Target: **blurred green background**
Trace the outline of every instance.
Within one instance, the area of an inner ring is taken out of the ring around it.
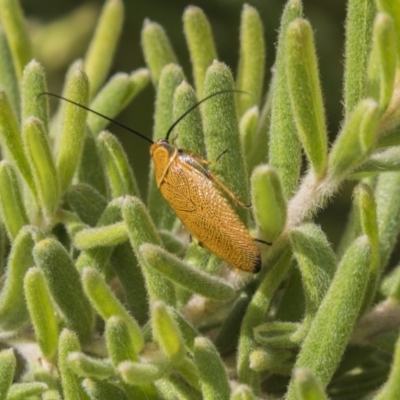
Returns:
[[[191,2],[183,0],[125,0],[126,17],[123,31],[111,74],[121,71],[128,72],[144,66],[144,60],[140,45],[140,36],[143,22],[146,18],[159,23],[164,27],[168,34],[188,79],[192,80],[189,58],[182,27],[182,14],[187,5],[196,5],[202,8],[208,17],[214,34],[219,57],[236,72],[237,63],[240,15],[243,4],[247,3],[257,8],[264,23],[267,48],[266,91],[270,81],[272,68],[275,57],[275,47],[280,18],[285,2],[284,0],[204,0]],[[101,0],[88,2],[80,0],[22,0],[22,6],[31,26],[33,39],[37,46],[36,53],[48,72],[48,81],[50,90],[56,93],[60,92],[67,67],[76,58],[83,56],[98,15],[104,2]],[[341,123],[342,109],[341,104],[342,90],[344,36],[344,22],[346,10],[346,0],[304,0],[304,16],[311,21],[314,30],[327,116],[331,142],[337,133]],[[149,85],[117,119],[122,122],[150,136],[152,131],[152,116],[154,107],[154,88]],[[327,208],[320,213],[318,220],[322,225],[331,241],[336,244],[347,220],[352,184],[345,186],[341,192]],[[145,194],[148,178],[148,145],[136,137],[115,127],[109,129],[118,135],[127,151],[136,174],[142,193]],[[60,38],[49,34],[43,35],[44,26],[64,18],[68,22],[74,21],[72,27],[67,29],[69,33]]]

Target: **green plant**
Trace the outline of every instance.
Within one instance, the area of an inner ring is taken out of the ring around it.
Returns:
[[[211,168],[243,202],[252,199],[254,223],[246,210],[238,209],[239,216],[262,238],[274,244],[263,248],[263,269],[257,276],[235,273],[193,241],[190,245],[180,235],[180,224],[162,197],[151,174],[147,205],[141,200],[133,171],[118,140],[104,129],[108,121],[64,101],[51,119],[46,95],[45,69],[35,60],[17,0],[0,0],[0,133],[3,159],[0,163],[0,256],[3,278],[0,299],[1,350],[0,355],[0,399],[250,399],[275,395],[293,399],[353,399],[372,394],[377,399],[395,399],[399,391],[400,343],[398,336],[400,317],[400,266],[385,272],[400,229],[400,94],[400,8],[392,0],[349,0],[346,27],[344,114],[341,132],[329,147],[311,25],[303,17],[301,0],[289,0],[283,12],[274,71],[267,94],[262,101],[265,58],[262,23],[256,9],[244,5],[240,31],[240,55],[236,84],[228,67],[218,60],[208,19],[198,7],[188,7],[183,14],[184,30],[193,66],[194,89],[186,81],[165,31],[157,23],[145,21],[142,33],[142,44],[148,69],[113,75],[105,84],[124,15],[122,0],[107,1],[85,59],[70,65],[62,95],[114,118],[151,80],[157,91],[153,139],[162,138],[173,121],[200,99],[217,91],[239,88],[252,96],[227,94],[210,99],[184,119],[177,128],[179,146],[214,160],[228,147],[230,152]],[[336,253],[323,232],[312,220],[347,180],[356,180],[351,215]],[[307,160],[307,171],[301,175],[302,150]],[[227,373],[233,354],[237,362]]]

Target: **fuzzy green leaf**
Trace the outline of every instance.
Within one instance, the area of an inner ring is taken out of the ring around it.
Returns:
[[[144,325],[148,318],[149,313],[148,308],[149,308],[146,289],[143,275],[139,266],[133,250],[130,243],[125,243],[116,247],[113,252],[110,261],[112,267],[119,279],[124,290],[125,295],[126,305],[129,310],[140,325]]]
[[[312,373],[312,372],[305,368],[301,368],[294,371],[294,380],[296,387],[299,400],[326,400],[328,399],[321,386]]]
[[[7,400],[23,400],[35,396],[39,396],[43,394],[48,388],[47,384],[40,382],[31,382],[27,383],[14,383],[10,388],[7,394]]]
[[[177,137],[177,142],[180,148],[187,150],[201,157],[205,156],[205,148],[201,115],[199,108],[195,108],[182,120],[172,133],[172,137]],[[173,99],[173,121],[175,121],[197,103],[197,98],[193,88],[185,81],[184,81],[176,88]]]
[[[25,325],[28,321],[28,313],[25,300],[23,294],[23,283],[24,277],[27,271],[34,263],[32,256],[32,250],[36,242],[40,241],[44,235],[38,228],[31,226],[25,226],[18,234],[14,240],[8,258],[5,280],[2,289],[0,296],[0,326],[4,331],[15,330]]]
[[[64,328],[60,335],[58,345],[58,367],[61,378],[62,387],[63,389],[63,400],[90,400],[86,394],[82,389],[80,379],[71,369],[69,365],[68,358],[70,353],[81,351],[78,337],[74,332]]]
[[[74,238],[74,244],[78,249],[83,250],[87,250],[92,249],[98,247],[102,247],[115,246],[124,242],[128,240],[128,236],[124,222],[119,222],[114,224],[101,227],[92,228],[84,229],[77,233]]]
[[[2,24],[6,32],[8,41],[13,59],[16,73],[19,81],[21,81],[24,67],[33,57],[29,32],[28,32],[19,1],[9,0],[0,0],[0,14],[2,17]]]
[[[97,145],[95,136],[86,125],[82,151],[77,172],[78,183],[86,183],[90,185],[106,198],[108,195],[108,191],[105,167],[99,149]]]
[[[127,360],[132,361],[137,361],[138,357],[135,349],[138,343],[134,344],[132,333],[126,317],[112,316],[106,321],[105,332],[105,337],[108,353],[114,367],[116,367],[122,362]]]
[[[162,70],[158,87],[156,101],[154,120],[153,141],[164,138],[169,128],[173,122],[173,97],[176,89],[184,79],[184,76],[181,68],[174,64],[169,64]],[[161,194],[154,177],[154,166],[152,162],[150,169],[148,193],[148,200],[147,202],[151,216],[158,227],[170,230],[172,227],[176,217],[171,208]]]
[[[251,94],[251,96],[241,96],[237,97],[238,113],[240,117],[251,107],[260,103],[261,96],[263,89],[263,84],[265,72],[266,52],[266,47],[264,39],[264,31],[262,22],[259,14],[255,8],[247,4],[244,4],[241,15],[240,38],[239,63],[237,78],[237,88]]]
[[[248,173],[251,173],[255,166],[255,165],[259,164],[259,160],[253,156],[257,150],[258,140],[257,133],[258,135],[259,111],[258,106],[254,106],[246,111],[240,120],[239,128],[241,141],[241,145],[243,150],[246,162]]]
[[[76,268],[80,271],[87,266],[95,267],[99,270],[103,270],[107,264],[116,245],[127,240],[125,224],[122,222],[121,207],[123,202],[123,198],[118,198],[111,201],[107,206],[97,223],[95,228],[84,229],[80,229],[74,237],[83,231],[82,240],[82,244],[88,249],[81,252],[76,262]],[[116,235],[115,237],[107,235],[107,231],[111,232]],[[79,243],[79,235],[78,240]]]
[[[250,301],[250,296],[245,293],[241,293],[236,299],[222,324],[217,336],[215,340],[215,344],[221,356],[225,356],[236,349],[239,338],[240,332],[240,325],[248,305]]]
[[[91,186],[87,184],[78,184],[70,187],[65,196],[69,205],[72,209],[80,218],[84,223],[90,226],[95,226],[107,206],[107,200]]]
[[[170,371],[170,367],[169,363],[164,360],[158,360],[158,362],[154,362],[150,363],[125,361],[118,365],[118,371],[124,381],[132,385],[142,385],[149,384],[168,375]]]
[[[318,309],[323,298],[330,284],[336,269],[336,257],[325,235],[320,228],[313,224],[305,224],[292,230],[290,236],[294,254],[298,262],[302,278],[306,303],[306,318],[310,324],[311,321]]]
[[[87,355],[81,352],[71,352],[68,356],[67,361],[70,368],[81,377],[91,377],[96,378],[101,380],[109,377],[115,374],[114,367],[109,359],[104,359],[94,358]]]
[[[354,200],[356,204],[356,208],[359,213],[359,219],[362,233],[368,236],[371,246],[371,264],[369,273],[370,277],[369,281],[367,285],[366,294],[361,312],[365,311],[368,308],[375,297],[378,282],[380,275],[379,235],[376,211],[376,205],[373,193],[369,186],[365,184],[361,184],[356,187],[354,194]]]
[[[157,23],[150,21],[146,19],[142,28],[141,39],[144,56],[151,73],[151,77],[154,85],[157,86],[163,69],[167,64],[176,63],[177,59],[171,44],[162,26]]]
[[[139,196],[139,192],[136,180],[133,171],[129,164],[128,158],[120,143],[116,137],[105,130],[98,136],[97,143],[101,150],[105,164],[107,178],[110,186],[112,198],[128,195]]]
[[[0,85],[6,92],[15,115],[19,115],[20,105],[19,88],[16,73],[13,62],[9,46],[4,28],[0,24]]]
[[[195,339],[194,354],[194,359],[199,372],[199,378],[203,395],[203,399],[207,400],[220,399],[229,399],[230,395],[230,390],[227,373],[224,364],[212,342],[208,339],[203,337],[199,337]]]
[[[344,256],[330,287],[314,319],[307,336],[302,345],[295,367],[299,368],[308,367],[320,382],[322,387],[326,387],[332,376],[343,354],[354,324],[358,316],[363,300],[368,279],[371,259],[371,246],[367,236],[362,236],[353,242]],[[288,400],[297,399],[295,383],[292,379],[287,396]],[[336,334],[332,335],[333,326]],[[321,337],[326,338],[321,341]]]
[[[393,92],[395,80],[397,55],[396,52],[396,32],[392,18],[387,14],[383,13],[379,13],[375,19],[371,55],[369,60],[368,73],[367,95],[376,99],[379,103],[381,110],[385,110],[389,104]]]
[[[376,204],[376,211],[378,224],[380,255],[380,259],[381,269],[383,269],[387,264],[394,247],[397,241],[397,237],[400,230],[400,204],[399,200],[400,196],[400,172],[388,172],[390,173],[381,174],[376,183],[374,192]]]
[[[96,31],[85,57],[84,69],[88,77],[90,84],[90,98],[98,91],[105,79],[110,69],[123,23],[124,15],[124,3],[120,0],[108,0],[104,5],[100,19],[97,24]]]
[[[197,293],[209,298],[222,301],[231,299],[235,293],[234,289],[229,285],[218,279],[190,266],[159,247],[151,244],[144,244],[139,248],[149,268],[154,268],[158,273],[162,274],[173,282],[195,293]]]
[[[4,223],[8,235],[11,239],[15,238],[22,227],[29,224],[29,222],[23,202],[21,191],[17,176],[11,164],[6,161],[0,161],[0,206],[2,218],[2,222]]]
[[[14,374],[16,366],[16,360],[13,349],[8,349],[0,351],[0,400],[7,400],[7,394],[13,381]]]
[[[106,381],[102,381],[91,379],[85,379],[82,383],[83,388],[89,396],[91,400],[96,400],[100,399],[105,400],[116,400],[114,399],[123,400],[129,400],[129,399],[122,389],[117,386],[117,385],[110,383]]]
[[[243,384],[239,384],[232,390],[232,394],[230,398],[230,400],[256,400],[256,396],[248,386]]]
[[[142,68],[129,75],[125,73],[117,73],[107,82],[90,104],[90,108],[110,118],[113,118],[119,114],[142,89],[146,86],[149,81],[149,73],[147,69]],[[96,135],[109,124],[108,120],[100,116],[93,113],[88,113],[87,123],[91,131]]]
[[[118,316],[124,319],[129,331],[136,354],[142,350],[144,344],[143,337],[141,333],[139,325],[127,311],[115,296],[99,272],[92,268],[87,267],[83,270],[82,277],[83,287],[86,294],[94,307],[104,320],[107,321],[112,316]]]
[[[346,120],[351,114],[365,94],[366,87],[367,67],[368,59],[371,48],[373,22],[375,15],[375,7],[374,0],[349,0],[347,8],[346,27],[345,60],[344,83],[344,104]]]
[[[392,147],[368,158],[367,161],[362,164],[357,168],[351,176],[351,178],[358,179],[384,172],[395,171],[400,170],[400,147],[396,146],[397,147]]]
[[[286,63],[286,72],[288,80],[288,87],[295,121],[298,133],[304,149],[310,163],[317,176],[322,177],[326,171],[327,163],[327,134],[322,96],[318,73],[318,69],[315,49],[311,26],[308,22],[302,19],[297,19],[291,22],[287,28],[285,41]]]
[[[45,278],[42,272],[38,268],[34,267],[29,269],[24,278],[24,291],[28,309],[35,332],[35,336],[40,347],[42,353],[47,359],[51,359],[55,354],[57,350],[58,334],[58,323],[55,312]]]
[[[250,358],[250,368],[257,372],[267,371],[271,373],[286,374],[290,373],[292,368],[291,351],[284,349],[275,349],[272,347],[258,348],[251,353]]]
[[[264,321],[271,303],[272,298],[285,276],[288,270],[292,264],[291,259],[291,252],[287,249],[266,274],[252,298],[242,322],[241,330],[238,347],[238,358],[237,365],[239,378],[241,382],[250,386],[257,395],[260,390],[258,373],[250,369],[249,357],[252,351],[258,346],[254,339],[253,329]]]
[[[371,99],[364,99],[355,108],[353,112],[348,119],[340,134],[336,140],[329,155],[329,172],[334,178],[339,179],[361,163],[371,151],[375,141],[376,128],[379,116],[379,108],[377,103]]]
[[[301,147],[297,132],[289,95],[286,68],[286,50],[285,41],[287,28],[289,24],[297,18],[302,17],[302,4],[300,0],[289,0],[286,5],[281,19],[275,67],[275,71],[272,84],[272,103],[270,125],[269,133],[270,137],[269,150],[269,162],[277,171],[281,179],[284,193],[287,199],[292,196],[297,186],[300,173],[301,159]]]
[[[398,378],[400,370],[400,339],[397,340],[393,357],[393,362],[391,368],[390,374],[387,381],[384,386],[380,389],[378,393],[374,398],[375,400],[395,399],[398,394],[400,390],[400,382]]]
[[[22,83],[22,115],[21,120],[24,121],[29,117],[34,117],[40,120],[46,132],[48,128],[49,111],[48,104],[45,96],[39,96],[40,93],[47,92],[47,86],[45,73],[44,69],[37,61],[33,60],[24,68]]]
[[[258,343],[268,348],[292,348],[298,345],[299,341],[296,336],[296,332],[297,332],[301,329],[301,325],[299,323],[287,322],[278,322],[268,322],[261,324],[254,328],[254,337],[257,342]]]
[[[152,304],[151,312],[152,316],[152,329],[154,337],[158,343],[163,353],[173,364],[180,364],[185,356],[185,348],[182,336],[178,326],[165,305],[161,302],[157,301]]]
[[[72,328],[80,338],[82,340],[87,340],[92,332],[93,322],[93,313],[88,300],[84,294],[79,274],[74,265],[72,260],[65,249],[59,242],[51,238],[43,240],[36,244],[33,250],[33,255],[36,265],[42,270],[44,274],[53,299],[55,300],[65,319],[68,327]]]
[[[255,218],[260,231],[261,237],[268,241],[273,242],[280,234],[284,228],[286,221],[286,211],[287,207],[280,180],[274,168],[266,165],[256,167],[251,177],[252,197],[252,202]]]
[[[394,21],[396,35],[397,53],[398,58],[400,58],[400,5],[398,2],[390,0],[376,0],[376,3],[379,10],[388,13],[393,19],[393,23]]]
[[[193,74],[197,95],[200,99],[203,98],[204,84],[204,80],[207,69],[217,57],[217,54],[209,22],[205,14],[199,7],[194,6],[190,6],[185,9],[183,19],[184,31],[193,69]]]
[[[149,296],[151,301],[160,300],[171,306],[175,303],[175,291],[172,283],[166,279],[161,277],[157,271],[147,267],[147,263],[142,254],[140,246],[145,243],[151,243],[160,246],[161,240],[153,223],[146,209],[141,201],[133,197],[126,197],[123,207],[123,217],[126,224],[130,241],[142,268],[143,275],[144,275]]]
[[[240,201],[246,204],[249,202],[249,187],[247,177],[247,173],[241,147],[234,95],[233,93],[224,93],[210,99],[204,103],[203,109],[205,141],[208,159],[211,163],[211,171],[237,196]],[[234,84],[231,72],[226,65],[215,60],[212,65],[207,70],[204,87],[204,95],[208,96],[214,93],[234,89]],[[248,215],[248,211],[242,208],[237,211],[242,220],[247,221]],[[228,151],[224,156],[219,159],[218,158],[224,151]]]
[[[26,155],[31,167],[41,207],[47,219],[52,217],[58,205],[59,199],[59,191],[58,178],[55,165],[46,133],[44,131],[42,123],[34,117],[29,117],[24,123],[22,137]]]
[[[34,197],[37,194],[29,164],[24,153],[18,123],[14,114],[11,108],[5,92],[0,88],[0,134],[3,146],[7,149],[6,155],[14,162],[16,167],[27,184]]]
[[[78,166],[84,141],[85,123],[87,111],[73,104],[67,103],[64,108],[63,117],[63,124],[57,160],[57,169],[59,176],[61,193],[63,193],[68,187]],[[84,71],[78,67],[70,74],[65,94],[65,97],[78,103],[87,106],[89,93],[89,86],[88,79]]]

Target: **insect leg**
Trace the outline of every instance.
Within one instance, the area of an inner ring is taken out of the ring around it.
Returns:
[[[272,243],[270,242],[265,241],[261,239],[256,238],[252,238],[254,239],[254,241],[268,245],[272,245]]]

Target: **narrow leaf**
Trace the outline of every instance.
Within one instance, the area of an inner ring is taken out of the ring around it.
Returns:
[[[26,154],[31,167],[41,207],[46,217],[51,218],[57,208],[59,200],[59,189],[58,178],[55,165],[46,133],[44,131],[42,123],[34,117],[29,117],[24,124],[22,137]]]
[[[70,353],[80,351],[80,346],[78,338],[74,332],[64,328],[60,335],[58,345],[58,367],[61,379],[63,394],[63,399],[68,400],[90,400],[86,394],[82,389],[80,379],[71,369],[68,362],[68,357]]]
[[[19,171],[22,177],[27,184],[33,196],[37,194],[29,164],[24,153],[18,123],[14,114],[11,108],[5,92],[0,88],[0,133],[2,144],[7,151],[6,154],[12,160]]]
[[[104,81],[110,69],[113,58],[122,27],[124,16],[124,3],[120,0],[108,0],[104,6],[93,38],[85,57],[84,69],[88,77],[90,84],[90,98],[97,92]]]
[[[178,364],[182,362],[186,352],[182,336],[177,324],[165,305],[162,302],[158,301],[152,304],[151,312],[152,314],[152,328],[153,334],[163,353],[173,364]]]
[[[376,128],[378,122],[379,112],[379,108],[376,102],[371,99],[367,99],[361,101],[356,107],[348,119],[340,134],[337,138],[331,150],[329,157],[329,170],[333,177],[337,179],[341,178],[347,173],[364,161],[372,149],[375,140]]]
[[[116,137],[105,131],[98,136],[97,142],[101,150],[105,162],[106,174],[111,190],[111,194],[113,198],[128,195],[139,196],[139,192],[136,180],[132,169],[129,164],[128,158],[122,146]]]
[[[286,58],[287,56],[285,42],[287,28],[289,24],[297,18],[302,17],[302,3],[298,0],[289,0],[286,5],[281,20],[279,34],[275,67],[275,71],[272,84],[271,115],[269,131],[270,138],[269,149],[269,162],[277,171],[281,179],[284,194],[286,198],[290,198],[293,194],[297,186],[300,172],[301,160],[301,147],[297,132],[294,118],[292,110],[288,88],[288,81],[286,71]]]
[[[312,372],[305,368],[301,368],[294,371],[294,380],[296,387],[299,400],[327,400],[328,398],[321,387],[321,386],[312,373]]]
[[[144,344],[143,337],[138,324],[118,300],[104,280],[100,273],[93,268],[87,267],[83,270],[82,277],[83,287],[86,294],[94,307],[104,320],[107,321],[112,316],[118,316],[124,319],[130,334],[133,345],[136,353],[139,353],[142,349]]]
[[[288,80],[288,86],[293,112],[298,133],[304,149],[310,163],[317,176],[322,177],[326,171],[327,163],[327,133],[322,96],[318,73],[318,69],[315,48],[311,27],[309,23],[302,19],[296,19],[287,28],[285,48],[286,56],[286,72]]]
[[[16,365],[16,360],[13,349],[9,349],[0,351],[0,400],[6,400],[8,392],[13,381]]]
[[[259,14],[255,8],[247,4],[244,4],[241,15],[240,38],[239,63],[237,78],[237,88],[251,94],[251,96],[241,96],[237,97],[238,113],[240,117],[251,107],[260,103],[265,72],[266,50],[263,25]]]
[[[0,14],[3,15],[2,21],[12,55],[17,76],[19,81],[21,81],[24,67],[33,57],[32,49],[29,32],[28,32],[19,1],[7,0],[2,0],[0,3]]]
[[[218,160],[211,165],[212,172],[223,181],[226,186],[246,205],[249,201],[249,187],[247,177],[247,173],[241,147],[234,95],[233,93],[225,93],[214,97],[205,102],[203,109],[205,141],[208,159],[212,162]],[[231,72],[226,65],[218,61],[214,61],[207,71],[204,87],[204,95],[207,96],[220,91],[235,89]],[[237,211],[243,221],[247,221],[248,211],[242,208]],[[221,159],[217,159],[224,151],[228,151]]]
[[[18,234],[15,238],[12,244],[11,250],[8,257],[5,279],[0,296],[0,325],[4,331],[13,331],[25,325],[28,321],[29,317],[25,300],[23,294],[23,285],[24,277],[27,271],[34,263],[32,256],[32,250],[36,242],[40,241],[44,235],[38,228],[31,226],[25,226]]]
[[[22,227],[29,224],[29,222],[23,202],[20,186],[17,176],[12,166],[6,161],[0,161],[0,205],[2,217],[2,221],[4,224],[9,238],[14,239]]]
[[[176,89],[184,79],[184,76],[181,68],[174,64],[168,64],[161,72],[157,93],[154,120],[153,141],[164,138],[169,128],[173,122],[173,105],[172,100]],[[147,203],[149,208],[150,213],[157,227],[171,230],[176,217],[171,208],[162,196],[155,181],[154,166],[152,162],[149,176],[148,199]]]
[[[328,291],[314,319],[307,336],[302,345],[295,367],[300,368],[307,367],[320,382],[322,387],[326,387],[339,363],[348,341],[354,324],[358,316],[363,301],[366,285],[368,281],[371,258],[371,249],[369,239],[365,236],[361,236],[350,246],[343,259]],[[289,400],[297,398],[294,379],[292,380],[287,396]],[[335,327],[336,334],[332,336],[332,327]],[[322,342],[321,337],[326,338]]]
[[[90,336],[93,325],[93,314],[88,300],[84,294],[79,274],[74,265],[72,260],[65,249],[59,242],[54,239],[48,238],[37,243],[33,250],[33,255],[36,265],[43,271],[53,299],[55,300],[65,319],[68,327],[72,328],[82,340],[86,340]]]
[[[150,21],[146,19],[142,28],[141,41],[145,59],[151,73],[151,77],[154,85],[157,86],[163,69],[167,64],[176,63],[177,59],[171,44],[162,26],[157,23]]]
[[[28,270],[24,280],[24,291],[27,305],[34,329],[36,338],[42,353],[47,359],[51,359],[55,354],[57,350],[58,334],[58,323],[55,310],[52,303],[48,287],[42,272],[38,268],[34,267]]]
[[[139,248],[149,268],[154,268],[157,272],[162,274],[173,282],[189,290],[209,298],[222,301],[231,299],[234,295],[235,291],[232,287],[221,280],[213,276],[207,274],[186,264],[156,245],[148,244],[144,244]]]
[[[112,316],[106,321],[105,332],[105,337],[108,353],[114,367],[118,366],[122,362],[127,360],[132,361],[137,361],[138,357],[135,349],[138,343],[134,344],[132,333],[126,318],[118,316]]]
[[[284,228],[286,221],[286,213],[287,207],[280,180],[274,168],[266,165],[256,167],[251,177],[252,197],[252,202],[255,218],[260,231],[261,237],[268,241],[273,242],[280,234]]]
[[[147,267],[146,261],[139,247],[145,243],[151,243],[160,246],[161,240],[153,223],[147,211],[141,201],[133,197],[126,197],[123,207],[123,217],[127,227],[130,241],[142,268],[142,272],[145,278],[148,294],[151,301],[160,300],[169,305],[175,304],[175,291],[172,283],[165,278],[162,278],[158,272]]]
[[[148,70],[143,68],[133,72],[131,75],[124,73],[118,73],[111,77],[109,81],[104,86],[90,104],[90,108],[110,118],[115,118],[130,102],[147,84],[149,80],[149,75]],[[108,125],[109,121],[93,113],[89,113],[88,116],[87,123],[91,131],[96,135]]]
[[[346,118],[349,118],[359,101],[364,97],[366,88],[367,66],[369,56],[371,48],[372,31],[375,12],[375,5],[373,0],[350,0],[347,7],[346,28],[345,58],[344,87],[344,105]]]
[[[22,83],[22,115],[21,120],[24,121],[29,117],[34,117],[41,121],[46,132],[48,128],[49,111],[48,104],[45,96],[39,96],[40,93],[47,92],[47,86],[45,72],[44,68],[35,60],[33,60],[24,68]]]
[[[209,21],[204,13],[199,7],[194,6],[190,6],[185,9],[183,17],[184,32],[189,50],[192,65],[194,81],[198,98],[204,98],[204,80],[207,69],[212,63],[214,59],[217,59],[217,54],[215,46]]]
[[[393,92],[395,80],[397,56],[396,37],[396,32],[392,18],[387,14],[383,13],[379,13],[375,19],[371,55],[369,60],[368,73],[368,78],[367,95],[376,99],[379,103],[381,110],[385,110],[389,104]]]
[[[222,399],[229,399],[230,395],[230,390],[227,373],[223,362],[213,344],[209,339],[203,337],[199,337],[195,339],[194,355],[194,359],[199,372],[199,378],[204,400]]]
[[[61,193],[65,192],[69,185],[78,166],[84,141],[85,125],[86,116],[87,112],[73,104],[67,103],[63,109],[63,123],[57,159],[57,169],[59,176]],[[70,73],[65,94],[65,97],[78,103],[87,106],[88,101],[89,89],[88,79],[85,73],[79,67]]]

